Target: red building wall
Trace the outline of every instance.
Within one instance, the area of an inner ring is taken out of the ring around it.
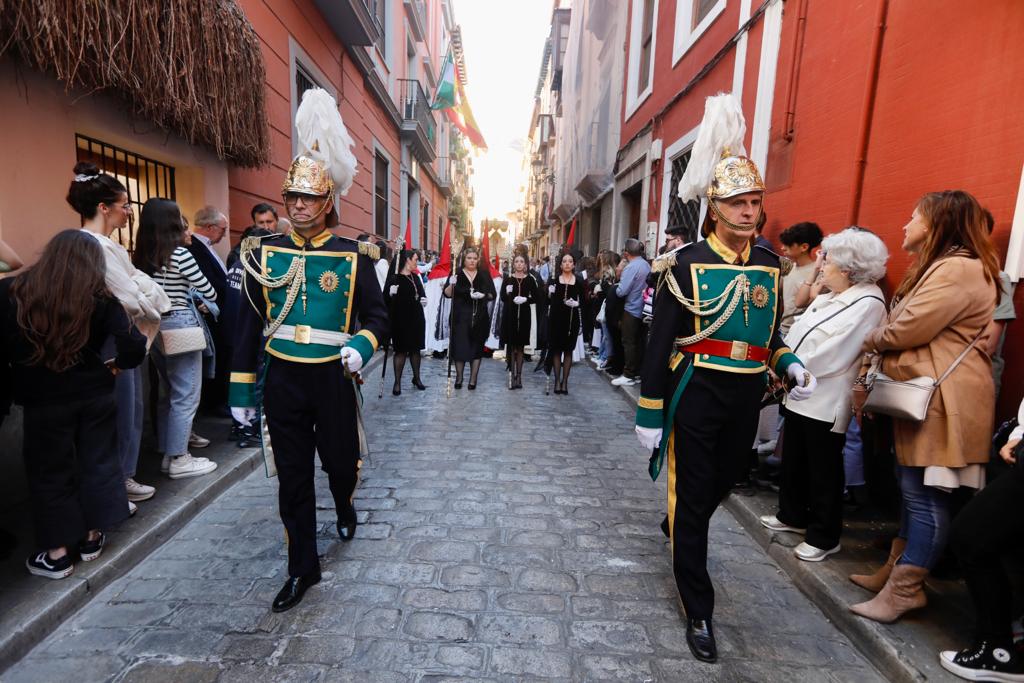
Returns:
[[[280,189],[292,157],[292,114],[289,35],[301,47],[338,93],[342,118],[355,143],[354,152],[358,161],[358,171],[353,185],[340,204],[341,233],[354,237],[360,232],[373,232],[373,202],[374,140],[386,150],[390,158],[391,183],[390,222],[392,233],[397,228],[400,202],[399,164],[400,154],[398,132],[388,114],[364,85],[362,73],[348,55],[345,48],[325,22],[311,0],[292,0],[286,3],[267,0],[240,0],[239,4],[261,39],[266,70],[266,102],[273,146],[271,164],[261,169],[232,168],[230,175],[230,222],[234,239],[251,223],[249,211],[254,204],[267,201],[282,210]]]

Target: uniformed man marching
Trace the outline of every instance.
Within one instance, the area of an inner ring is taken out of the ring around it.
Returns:
[[[321,580],[316,540],[316,499],[314,485],[314,453],[318,453],[338,512],[337,529],[343,541],[350,541],[356,533],[356,514],[352,501],[365,442],[360,419],[357,374],[388,334],[388,317],[370,253],[377,248],[333,235],[327,228],[337,225],[337,197],[349,189],[357,166],[335,100],[322,89],[306,91],[295,118],[300,153],[292,163],[282,190],[286,209],[294,228],[292,233],[245,241],[240,255],[245,270],[230,383],[230,406],[257,410],[260,404],[258,387],[262,389],[262,406],[273,450],[268,462],[268,475],[275,469],[279,479],[279,508],[288,542],[288,580],[273,602],[272,611],[281,612],[297,605],[308,588]],[[265,368],[258,369],[259,347],[265,347]]]
[[[706,192],[708,213],[701,232],[705,239],[682,247],[655,264],[665,274],[658,281],[652,326],[643,371],[636,430],[643,446],[653,449],[650,472],[655,479],[667,457],[668,517],[665,529],[671,540],[674,575],[687,618],[686,639],[692,654],[701,661],[715,662],[717,653],[713,628],[714,590],[707,569],[708,528],[711,516],[738,477],[754,439],[768,369],[792,381],[791,400],[807,398],[817,383],[783,343],[778,329],[782,306],[779,256],[752,243],[765,189],[758,169],[749,158],[728,151],[741,150],[745,126],[739,106],[730,94],[710,98],[689,166],[680,183],[680,196],[684,201]]]

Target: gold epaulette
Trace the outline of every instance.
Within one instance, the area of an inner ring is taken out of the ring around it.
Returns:
[[[651,268],[652,272],[659,273],[667,271],[676,265],[676,251],[672,251],[657,257],[653,262]]]
[[[263,236],[250,236],[243,239],[240,244],[240,254],[246,254],[260,247],[261,241],[266,238],[274,236],[276,235],[267,235]]]
[[[780,256],[780,271],[782,276],[787,276],[793,269],[795,265],[794,261],[787,257]]]
[[[380,248],[376,245],[366,242],[358,242],[358,250],[360,254],[365,255],[376,261],[380,259]]]

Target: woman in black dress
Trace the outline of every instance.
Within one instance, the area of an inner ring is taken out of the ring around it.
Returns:
[[[549,326],[548,343],[548,352],[552,355],[555,384],[555,394],[568,395],[567,382],[572,365],[572,358],[581,326],[581,306],[586,295],[586,286],[582,278],[575,273],[575,257],[570,253],[566,252],[559,257],[559,272],[550,279],[548,285],[549,303],[548,322]]]
[[[392,393],[396,396],[401,395],[401,381],[407,357],[411,365],[413,373],[413,386],[420,390],[428,388],[420,381],[421,351],[425,342],[425,318],[423,310],[427,302],[425,290],[418,269],[418,253],[410,250],[401,250],[398,260],[400,268],[398,273],[390,275],[384,293],[389,312],[394,356],[394,385]]]
[[[509,389],[521,389],[525,347],[529,343],[531,332],[531,304],[536,302],[537,286],[536,281],[529,275],[526,257],[520,254],[515,256],[512,266],[512,274],[503,282],[501,297],[505,305],[502,329],[508,356],[509,367],[512,373],[512,383]]]
[[[471,362],[471,374],[468,389],[475,390],[481,360],[484,354],[484,347],[490,331],[490,315],[489,304],[495,300],[494,284],[488,268],[478,269],[480,258],[477,247],[466,247],[461,254],[462,267],[457,271],[453,283],[450,275],[444,291],[445,296],[453,299],[452,326],[450,344],[450,354],[456,366],[455,389],[462,389],[465,363]]]

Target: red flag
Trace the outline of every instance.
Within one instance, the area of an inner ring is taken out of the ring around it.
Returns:
[[[428,275],[428,280],[446,277],[452,273],[452,259],[450,235],[451,220],[449,219],[444,232],[439,260],[430,271]]]
[[[411,214],[407,220],[407,226],[404,238],[404,244],[403,249],[407,250],[412,249],[411,217]]]
[[[492,278],[497,278],[500,274],[500,270],[491,263],[490,256],[490,239],[487,228],[485,226],[482,231],[482,259],[488,266]]]
[[[575,237],[575,233],[577,218],[574,218],[571,226],[568,238],[566,244],[567,247],[571,247],[574,245]]]

